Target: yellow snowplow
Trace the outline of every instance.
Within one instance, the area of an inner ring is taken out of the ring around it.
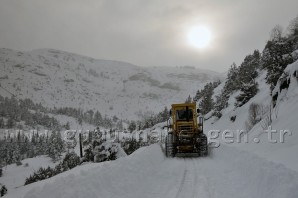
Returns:
[[[170,129],[166,137],[165,142],[165,152],[167,157],[172,157],[177,156],[181,154],[195,154],[198,156],[208,156],[208,149],[207,136],[203,132],[203,120],[202,118],[198,124],[197,119],[199,111],[196,107],[196,103],[183,103],[181,104],[173,104],[170,112],[171,118],[171,123],[169,127]]]

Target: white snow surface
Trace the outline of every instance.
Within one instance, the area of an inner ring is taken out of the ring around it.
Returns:
[[[298,92],[298,78],[294,76],[294,72],[298,70],[298,60],[285,69],[285,75],[282,76],[278,82],[276,87],[273,91],[273,96],[276,92],[279,94],[276,103],[276,107],[271,110],[271,115],[272,121],[271,125],[272,129],[277,131],[272,133],[272,140],[276,140],[276,143],[272,143],[268,141],[268,134],[265,130],[269,127],[264,127],[266,122],[266,116],[249,131],[248,132],[248,143],[245,143],[243,138],[240,143],[236,143],[237,130],[246,130],[245,123],[248,119],[249,106],[253,103],[259,104],[265,108],[263,109],[269,108],[272,98],[268,84],[265,81],[266,72],[262,71],[257,79],[259,86],[259,93],[244,105],[238,108],[234,107],[235,97],[239,92],[233,94],[230,98],[228,107],[222,111],[223,116],[218,120],[213,117],[207,120],[204,125],[206,135],[211,130],[220,130],[219,138],[220,144],[231,146],[236,149],[245,150],[253,153],[263,158],[273,162],[281,164],[293,170],[298,171],[298,143]],[[233,139],[235,143],[225,143],[222,138],[223,131],[228,130],[235,134]],[[285,78],[290,80],[289,87],[284,89],[280,90],[280,84],[285,81]],[[288,131],[284,136],[284,142],[280,142],[281,131]],[[235,123],[230,120],[231,116],[236,116]],[[258,143],[253,142],[254,138],[257,138],[261,141]],[[217,89],[214,94],[219,94],[221,89]],[[266,115],[270,114],[268,111]]]
[[[106,60],[96,60],[92,58],[61,51],[49,49],[43,49],[27,52],[23,52],[6,49],[0,49],[0,80],[1,86],[8,90],[19,98],[30,98],[35,102],[50,107],[68,107],[81,108],[85,110],[98,110],[102,115],[115,116],[122,119],[135,119],[142,113],[149,111],[157,113],[170,104],[184,102],[189,95],[194,96],[197,90],[202,87],[208,82],[219,79],[222,75],[213,71],[202,70],[192,67],[140,67],[126,62]],[[0,96],[12,96],[0,88]]]
[[[253,197],[264,198],[278,198],[282,197],[287,198],[296,198],[298,194],[298,173],[281,165],[270,162],[253,154],[226,146],[221,147],[212,151],[212,155],[205,158],[166,158],[158,144],[155,144],[148,147],[144,147],[129,156],[112,161],[96,164],[88,164],[80,166],[49,179],[20,188],[8,194],[5,198],[37,198],[41,197],[46,198],[93,198],[97,197],[114,198],[122,197],[137,198],[141,198],[194,197],[218,197],[223,198],[238,197],[249,198]]]
[[[8,193],[12,191],[16,188],[22,187],[24,185],[25,181],[26,178],[33,174],[33,172],[38,170],[41,167],[46,168],[49,166],[53,168],[59,162],[53,163],[51,159],[51,158],[44,156],[37,156],[39,157],[29,158],[25,159],[21,161],[22,165],[18,166],[15,164],[11,164],[3,167],[3,174],[1,178],[0,176],[0,183],[4,184],[7,188],[8,189]]]

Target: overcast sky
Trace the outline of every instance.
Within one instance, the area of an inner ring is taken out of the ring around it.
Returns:
[[[142,66],[157,66],[161,65],[172,66],[189,65],[221,72],[225,72],[234,61],[239,65],[245,56],[257,49],[262,50],[271,30],[275,25],[280,24],[285,30],[290,21],[298,15],[298,0],[292,0],[0,0],[0,48],[8,48],[25,51],[42,48],[59,49],[101,59],[121,60]],[[190,46],[186,39],[188,31],[192,26],[203,25],[208,27],[213,35],[209,46],[203,49],[198,49]]]

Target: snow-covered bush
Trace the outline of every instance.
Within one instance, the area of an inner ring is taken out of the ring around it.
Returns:
[[[118,145],[111,143],[106,142],[100,145],[101,146],[96,146],[93,150],[94,158],[94,162],[100,162],[114,160],[117,158],[116,155],[118,151]]]
[[[68,153],[64,158],[62,162],[61,162],[54,168],[49,167],[47,168],[42,168],[42,167],[36,172],[33,173],[35,174],[28,176],[30,177],[26,178],[24,186],[25,185],[26,185],[39,181],[46,179],[61,173],[65,171],[69,170],[75,167],[80,164],[80,159],[73,151],[72,153]]]
[[[84,156],[83,161],[89,161],[87,162],[91,161],[94,161],[94,155],[92,151],[93,150],[91,145],[87,145],[89,146],[84,150]]]
[[[63,169],[64,171],[69,170],[75,167],[80,164],[80,157],[74,152],[70,152],[72,153],[67,153],[64,158],[62,164]]]
[[[126,141],[123,143],[123,147],[124,151],[128,154],[126,155],[129,155],[141,147],[141,143],[133,139],[132,139],[128,141]]]
[[[5,185],[2,185],[0,182],[0,197],[3,197],[6,193],[7,195],[7,191],[8,191]]]
[[[26,185],[39,181],[49,178],[55,175],[54,172],[54,170],[50,167],[46,168],[42,168],[42,166],[39,170],[32,175],[31,175],[27,178],[26,178],[24,186],[25,185]]]

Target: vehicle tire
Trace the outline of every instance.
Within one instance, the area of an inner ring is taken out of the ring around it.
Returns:
[[[199,151],[200,149],[199,154],[201,156],[207,156],[208,154],[208,144],[207,137],[206,135],[202,133],[201,138],[200,136],[201,140],[200,144],[199,149],[200,147]]]
[[[175,150],[175,142],[172,134],[168,134],[166,137],[165,144],[165,151],[166,157],[174,157],[176,153]]]

